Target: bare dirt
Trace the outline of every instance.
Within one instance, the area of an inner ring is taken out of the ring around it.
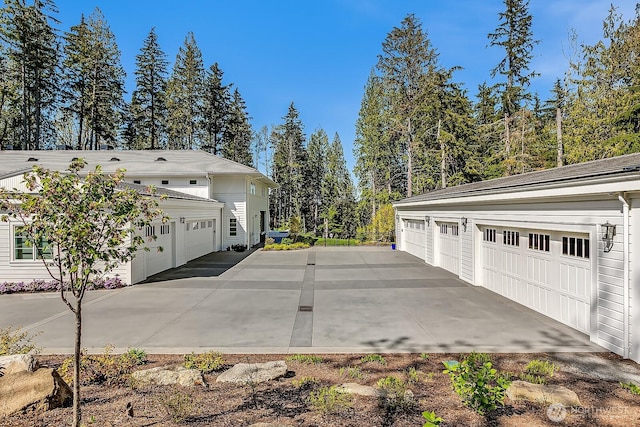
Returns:
[[[323,361],[317,365],[288,360],[289,375],[278,380],[253,386],[215,383],[217,373],[205,375],[209,388],[147,387],[92,385],[82,387],[83,421],[84,426],[171,426],[180,425],[203,426],[248,426],[259,423],[275,423],[272,425],[317,427],[376,426],[414,427],[424,425],[422,411],[433,411],[444,420],[440,426],[631,426],[640,425],[640,397],[621,388],[618,382],[592,379],[587,373],[575,373],[560,369],[547,383],[565,386],[576,392],[582,404],[580,408],[566,408],[566,417],[560,422],[552,422],[547,415],[547,406],[542,404],[511,402],[507,399],[504,407],[485,417],[464,406],[459,396],[453,392],[450,379],[443,371],[442,360],[460,360],[461,354],[430,354],[427,359],[416,354],[383,355],[387,364],[361,361],[362,354],[321,355]],[[312,388],[296,386],[301,377],[313,377],[319,381],[319,387],[351,382],[374,386],[380,378],[390,375],[405,378],[410,367],[416,368],[419,380],[410,386],[414,394],[415,407],[395,411],[383,406],[376,397],[353,396],[353,407],[335,415],[324,415],[313,409],[308,400]],[[70,425],[71,408],[59,408],[42,414],[26,413],[0,419],[0,427],[54,427]],[[532,359],[553,360],[553,354],[492,354],[493,365],[499,370],[518,376]],[[168,415],[160,401],[170,395],[184,397],[193,403],[184,421],[176,422]],[[239,362],[260,362],[286,359],[287,355],[224,355],[227,367]],[[149,355],[149,362],[139,369],[180,364],[183,360],[182,355]],[[41,365],[58,368],[63,360],[63,356],[40,356]],[[611,362],[635,364],[611,354],[604,354]],[[127,405],[133,408],[133,418],[127,412]]]

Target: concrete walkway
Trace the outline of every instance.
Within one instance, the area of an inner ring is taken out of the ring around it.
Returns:
[[[605,350],[589,342],[585,335],[484,289],[468,285],[444,270],[427,266],[416,257],[384,247],[332,248],[319,247],[304,251],[229,253],[213,254],[154,278],[152,282],[113,291],[95,291],[88,293],[84,307],[83,346],[90,351],[102,351],[105,345],[112,344],[118,349],[137,347],[152,353],[183,353],[213,349],[228,353],[418,352],[468,352],[472,350],[494,352],[590,352]],[[73,317],[55,294],[17,294],[0,296],[0,327],[20,326],[32,333],[40,332],[36,340],[46,353],[70,353],[73,345]]]

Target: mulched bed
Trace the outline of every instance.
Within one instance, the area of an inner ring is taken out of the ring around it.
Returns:
[[[216,373],[205,375],[209,388],[152,387],[136,388],[125,386],[92,385],[83,387],[83,423],[87,426],[169,426],[180,425],[203,426],[246,426],[261,422],[279,423],[283,425],[315,427],[377,426],[414,427],[423,425],[422,411],[433,411],[445,420],[440,426],[626,426],[640,425],[640,397],[621,388],[618,383],[591,379],[586,375],[560,371],[548,382],[570,388],[577,393],[583,406],[579,408],[568,408],[567,418],[559,424],[548,419],[546,405],[506,402],[506,406],[486,418],[463,406],[460,399],[452,390],[449,377],[443,373],[442,360],[461,359],[460,354],[431,354],[427,360],[416,354],[385,354],[386,366],[375,362],[361,362],[362,354],[322,355],[323,363],[307,364],[295,361],[286,361],[290,372],[284,379],[253,386],[245,385],[219,384],[215,382]],[[324,386],[353,382],[374,386],[379,379],[389,375],[404,376],[411,366],[419,372],[419,382],[411,386],[417,405],[412,409],[390,411],[380,406],[377,398],[355,396],[353,407],[338,415],[322,415],[311,408],[308,402],[309,389],[296,386],[294,382],[303,377],[314,377]],[[59,408],[43,414],[28,413],[0,419],[0,425],[8,427],[42,427],[70,425],[71,408]],[[550,354],[492,354],[492,359],[497,369],[519,375],[531,359],[554,360]],[[173,394],[189,395],[194,403],[188,417],[180,423],[173,422],[158,401]],[[287,355],[223,355],[227,364],[260,362],[286,359]],[[180,355],[149,355],[149,362],[141,368],[180,364],[184,358]],[[39,356],[41,365],[58,368],[64,356]],[[348,367],[358,367],[363,378],[352,378],[345,372]],[[133,418],[128,415],[126,409],[129,402],[133,407]],[[618,356],[607,354],[608,358],[619,360]]]

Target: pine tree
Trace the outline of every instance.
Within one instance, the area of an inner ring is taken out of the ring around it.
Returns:
[[[304,187],[308,190],[307,199],[307,204],[309,208],[309,217],[306,222],[309,230],[315,233],[322,229],[321,224],[322,224],[321,217],[326,204],[323,194],[324,181],[327,171],[327,164],[329,148],[329,139],[324,129],[317,129],[310,137],[306,150],[308,158],[306,170],[306,179],[307,183]]]
[[[253,134],[246,109],[246,105],[237,88],[234,91],[232,101],[229,110],[228,118],[224,130],[222,152],[223,157],[248,166],[252,166],[253,160],[251,149],[251,143]]]
[[[504,0],[505,11],[499,13],[500,23],[494,32],[488,35],[491,46],[499,46],[505,50],[505,55],[498,65],[491,71],[492,78],[499,74],[505,77],[506,81],[498,84],[504,121],[504,154],[506,165],[506,173],[510,175],[513,168],[512,151],[512,122],[517,111],[523,107],[522,102],[530,97],[526,91],[536,73],[529,70],[533,48],[539,42],[533,39],[532,28],[532,16],[529,12],[529,0]]]
[[[322,182],[322,200],[323,204],[322,215],[327,221],[329,230],[336,237],[345,238],[354,237],[356,228],[355,205],[355,199],[354,188],[350,174],[347,168],[342,145],[339,135],[336,133],[327,153],[326,167],[324,178]]]
[[[203,88],[205,75],[201,51],[198,47],[193,33],[189,32],[186,37],[183,45],[177,54],[172,73],[167,86],[168,130],[169,136],[168,149],[191,149],[198,148],[201,144],[203,104]]]
[[[56,13],[57,9],[52,0],[35,0],[32,5],[27,5],[24,0],[5,0],[5,6],[0,11],[0,38],[6,45],[9,62],[3,59],[6,75],[2,78],[8,82],[14,80],[12,86],[17,89],[19,100],[19,139],[12,142],[24,149],[41,149],[53,132],[53,125],[49,118],[52,114],[58,91],[59,78],[58,74],[59,54],[57,47],[57,36],[53,27],[58,21],[46,13]]]
[[[66,103],[65,108],[76,116],[78,124],[78,142],[77,149],[98,149],[102,143],[115,144],[124,106],[123,94],[125,73],[120,61],[120,53],[114,36],[100,9],[96,8],[88,18],[81,17],[81,23],[72,27],[66,38],[64,66],[65,72],[64,80],[65,84],[64,98]]]
[[[152,28],[144,42],[140,52],[136,57],[136,88],[132,97],[132,113],[135,114],[134,119],[137,136],[142,142],[140,148],[156,149],[164,147],[164,131],[167,113],[165,99],[167,80],[167,69],[168,63],[165,55],[158,42],[158,38],[154,28]]]
[[[214,63],[209,69],[206,75],[204,86],[204,108],[203,113],[205,140],[201,148],[216,155],[221,151],[223,143],[223,138],[229,118],[231,103],[230,85],[222,85],[223,73],[218,64]]]

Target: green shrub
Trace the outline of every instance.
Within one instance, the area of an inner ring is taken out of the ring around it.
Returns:
[[[142,349],[134,348],[129,348],[127,352],[121,356],[129,359],[136,365],[142,365],[146,364],[148,360],[146,351]]]
[[[348,376],[349,378],[356,379],[364,379],[365,375],[359,367],[352,367],[348,366],[350,367],[344,367],[340,368],[339,372],[340,376]]]
[[[324,415],[345,413],[344,412],[352,407],[352,396],[348,393],[342,393],[335,385],[330,387],[322,387],[315,391],[310,393],[309,398],[309,402],[314,409]]]
[[[293,239],[285,237],[281,239],[281,244],[285,245],[289,245],[294,243]]]
[[[410,385],[411,384],[419,382],[419,374],[418,370],[414,367],[410,367],[407,371],[407,381]]]
[[[172,389],[174,390],[166,391],[155,397],[155,400],[162,410],[176,423],[181,423],[188,417],[191,415],[194,405],[194,401],[190,395],[177,389]]]
[[[637,385],[631,382],[625,383],[620,382],[620,386],[624,389],[628,390],[631,393],[635,395],[640,395],[640,387]]]
[[[444,420],[440,417],[436,417],[435,411],[425,411],[421,413],[423,417],[426,421],[423,427],[436,427],[440,425],[443,421]]]
[[[309,248],[309,244],[302,243],[282,244],[284,243],[276,244],[266,244],[263,248],[263,250],[268,251],[276,251],[305,249]]]
[[[320,382],[319,380],[313,377],[307,376],[300,377],[302,378],[292,380],[292,384],[296,387],[302,389],[311,389],[316,387]]]
[[[39,353],[40,349],[33,341],[38,334],[30,334],[26,331],[22,331],[20,327],[14,329],[11,325],[6,328],[0,328],[0,356],[15,354]]]
[[[132,358],[126,353],[119,355],[112,354],[113,349],[113,345],[107,345],[103,353],[96,355],[88,355],[83,350],[80,360],[80,385],[101,384],[105,384],[110,386],[127,384],[130,375],[138,364],[136,359]],[[73,356],[64,360],[58,372],[63,379],[69,384],[73,383]]]
[[[511,382],[504,375],[500,374],[492,366],[492,362],[487,354],[474,352],[468,355],[462,362],[452,361],[447,361],[443,362],[446,369],[443,372],[449,375],[451,379],[454,391],[459,395],[467,406],[482,415],[495,410],[499,406],[503,406],[504,402],[505,392]]]
[[[429,360],[430,356],[428,353],[421,353],[420,356],[421,359],[425,360]]]
[[[368,354],[364,356],[359,360],[363,363],[372,362],[376,362],[382,365],[386,365],[386,361],[383,356],[382,356],[378,354]]]
[[[380,400],[380,405],[393,411],[402,410],[407,410],[415,406],[415,401],[412,394],[408,388],[408,382],[393,376],[388,376],[381,379],[376,383],[382,392]]]
[[[208,351],[208,352],[197,354],[193,353],[184,356],[184,361],[183,366],[188,369],[197,369],[204,373],[209,373],[220,370],[224,368],[225,362],[222,353],[218,352]]]
[[[291,355],[286,358],[287,361],[295,361],[304,364],[318,364],[323,363],[323,358],[319,356],[315,355],[299,354],[293,354],[295,355]]]
[[[551,362],[538,360],[536,359],[531,361],[530,361],[525,369],[524,373],[520,375],[520,379],[531,383],[540,384],[546,384],[548,378],[552,377],[558,369],[556,365]]]

